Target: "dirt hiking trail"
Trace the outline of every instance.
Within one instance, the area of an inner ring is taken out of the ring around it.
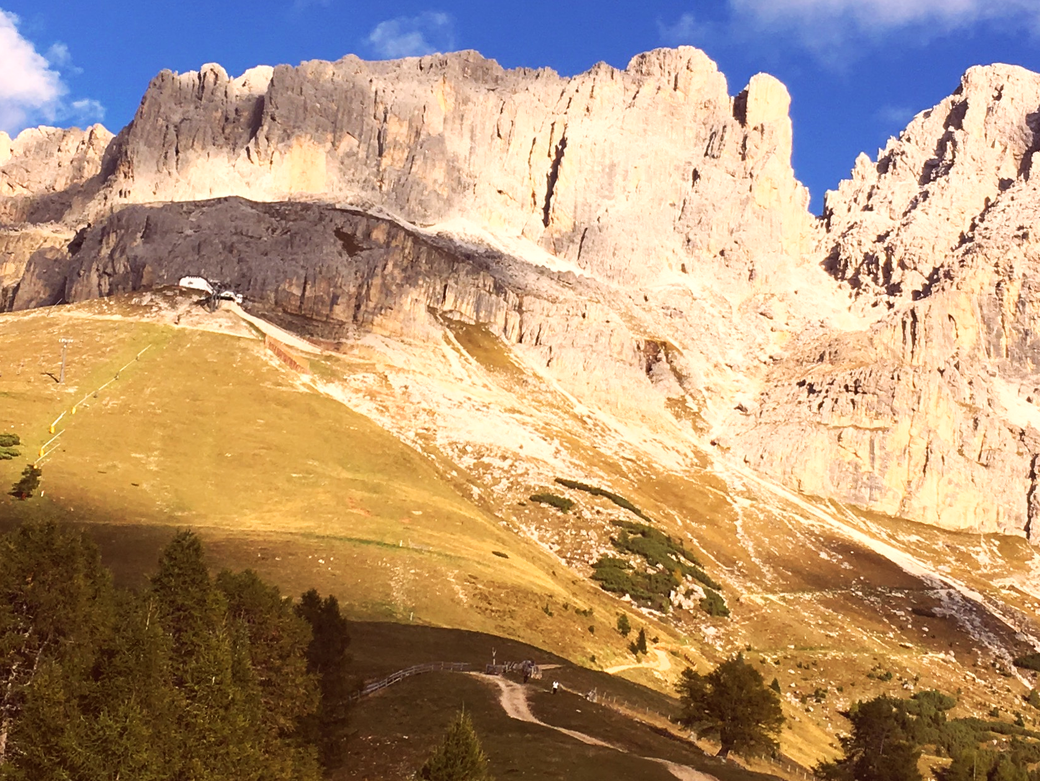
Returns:
[[[534,724],[554,730],[586,744],[612,749],[624,753],[629,753],[624,749],[583,733],[555,726],[541,721],[535,717],[530,708],[525,690],[521,684],[500,677],[474,673],[470,673],[480,679],[497,685],[500,690],[500,703],[506,715],[513,719]],[[715,777],[692,769],[686,766],[653,757],[640,757],[643,759],[663,765],[680,781],[718,781]]]
[[[667,652],[661,646],[654,646],[643,662],[639,662],[614,666],[605,669],[605,672],[612,674],[631,669],[644,668],[652,670],[662,674],[666,673],[672,669],[672,663]]]

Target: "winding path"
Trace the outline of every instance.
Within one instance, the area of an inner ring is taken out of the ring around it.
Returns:
[[[661,646],[654,646],[643,662],[639,662],[614,666],[605,669],[605,672],[612,674],[626,670],[640,668],[650,669],[663,674],[671,670],[672,663],[667,652]]]
[[[500,690],[500,703],[506,715],[515,720],[534,724],[554,730],[586,744],[608,748],[625,753],[625,749],[580,732],[559,727],[540,721],[532,712],[527,700],[526,691],[521,684],[500,677],[474,673],[469,673],[483,680],[497,685]],[[640,757],[643,759],[663,765],[680,781],[718,781],[715,777],[695,770],[684,765],[653,757]]]

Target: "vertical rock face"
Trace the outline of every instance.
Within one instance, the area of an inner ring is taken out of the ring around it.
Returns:
[[[0,133],[0,223],[40,223],[62,220],[77,198],[85,199],[95,193],[86,186],[101,173],[103,156],[113,136],[102,126],[96,125],[86,130],[39,127],[25,130],[12,140],[5,133]]]
[[[13,140],[0,133],[0,309],[26,308],[163,284],[184,274],[204,273],[227,280],[270,316],[334,338],[374,332],[390,337],[436,338],[444,318],[482,323],[583,402],[664,431],[668,408],[695,409],[714,438],[755,468],[809,493],[948,527],[1015,531],[1040,540],[1040,244],[1040,76],[1008,65],[972,68],[952,96],[921,114],[873,160],[860,155],[851,178],[827,195],[823,220],[814,221],[791,167],[790,97],[781,83],[761,73],[733,98],[713,62],[693,48],[639,54],[623,71],[602,64],[572,79],[544,70],[506,70],[470,51],[374,64],[355,59],[252,69],[236,79],[214,64],[187,74],[162,73],[153,80],[132,123],[114,138],[103,129],[26,131]]]
[[[65,247],[75,233],[67,226],[46,224],[62,220],[76,203],[84,204],[96,192],[100,184],[103,157],[113,137],[104,127],[97,125],[85,130],[41,127],[25,130],[12,140],[7,134],[0,132],[0,312],[13,306],[16,291],[33,256],[48,257],[61,268],[68,264]]]
[[[107,203],[184,200],[235,195],[263,201],[306,196],[377,205],[413,222],[429,224],[461,218],[503,235],[528,238],[559,257],[611,280],[642,281],[700,263],[746,274],[752,258],[765,270],[801,255],[813,231],[805,192],[790,171],[791,133],[786,89],[770,77],[758,76],[736,102],[747,108],[736,113],[723,76],[701,51],[687,48],[655,51],[636,57],[623,72],[602,64],[576,78],[564,79],[549,71],[508,71],[472,52],[390,62],[364,62],[356,58],[253,70],[234,80],[216,65],[183,75],[163,73],[152,82],[133,122],[121,135]]]
[[[888,513],[949,527],[1023,533],[1040,540],[1036,466],[1040,445],[1040,256],[1035,233],[1040,213],[1040,183],[1033,168],[1040,143],[1040,77],[1017,67],[971,68],[956,94],[919,116],[882,151],[876,164],[861,156],[851,177],[826,199],[824,261],[835,274],[848,281],[864,301],[892,311],[859,334],[832,334],[804,345],[766,379],[760,405],[750,418],[732,422],[747,462],[806,491]]]
[[[825,209],[827,261],[833,273],[869,296],[880,295],[890,303],[922,294],[948,256],[968,239],[991,205],[1015,183],[1029,178],[1040,143],[1040,75],[1015,66],[997,65],[969,68],[955,94],[916,117],[897,139],[892,139],[874,162],[861,154],[849,179],[827,195]]]

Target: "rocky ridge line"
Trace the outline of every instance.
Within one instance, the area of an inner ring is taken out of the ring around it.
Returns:
[[[568,80],[550,71],[507,71],[471,52],[373,64],[356,59],[254,69],[234,79],[217,66],[153,79],[134,121],[109,143],[98,129],[79,139],[66,130],[0,142],[0,212],[7,227],[0,239],[0,304],[17,308],[92,297],[168,281],[172,273],[212,262],[272,313],[342,339],[371,329],[405,338],[432,338],[443,315],[484,324],[533,364],[548,368],[578,398],[664,433],[676,400],[694,409],[726,452],[799,489],[871,509],[950,527],[1037,534],[1040,378],[1036,372],[1036,155],[1040,149],[1040,76],[1007,65],[970,69],[956,93],[917,118],[872,161],[861,155],[851,178],[828,196],[823,221],[814,220],[790,165],[789,95],[777,80],[760,74],[732,99],[713,62],[694,48],[640,54],[622,71],[603,65]],[[357,210],[386,214],[383,249],[407,264],[424,257],[415,236],[442,234],[444,251],[477,266],[472,274],[455,262],[423,267],[429,278],[394,288],[392,265],[373,265],[336,238],[331,226]],[[276,211],[236,201],[146,207],[230,196],[259,201],[305,201],[287,216],[287,245],[275,239]],[[60,148],[56,165],[32,176],[43,140]]]

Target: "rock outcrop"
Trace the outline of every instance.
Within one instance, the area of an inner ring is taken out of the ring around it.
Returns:
[[[791,171],[791,127],[786,89],[772,77],[758,75],[736,99],[729,97],[724,77],[701,51],[687,48],[638,55],[623,72],[602,64],[575,78],[562,78],[550,71],[506,70],[470,51],[390,62],[364,62],[351,55],[339,61],[254,69],[235,80],[214,64],[181,76],[164,71],[152,82],[131,125],[121,134],[106,203],[191,200],[234,195],[260,201],[308,197],[377,206],[418,225],[465,219],[505,236],[526,237],[559,257],[610,281],[642,282],[695,265],[707,265],[736,278],[777,268],[803,255],[813,230],[805,191]]]
[[[85,130],[42,127],[24,130],[13,140],[0,131],[0,224],[61,222],[75,205],[81,208],[97,191],[104,155],[114,136],[99,124]]]
[[[827,229],[825,249],[830,270],[863,294],[877,297],[889,304],[922,295],[951,254],[968,240],[993,203],[1018,181],[1028,179],[1040,147],[1040,75],[1015,66],[995,65],[968,69],[955,93],[934,107],[917,115],[897,139],[892,139],[874,162],[861,154],[849,179],[827,194],[823,218]]]
[[[1040,206],[1040,186],[1033,167],[1040,142],[1040,76],[1018,68],[995,66],[968,70],[957,93],[919,117],[872,162],[861,155],[851,179],[827,196],[824,262],[839,276],[849,282],[864,303],[892,310],[863,333],[833,334],[804,345],[766,378],[759,406],[749,418],[731,421],[741,451],[752,465],[806,491],[886,513],[953,528],[1021,533],[1040,540],[1036,465],[1040,450],[1040,319],[1040,250],[1035,235]]]

